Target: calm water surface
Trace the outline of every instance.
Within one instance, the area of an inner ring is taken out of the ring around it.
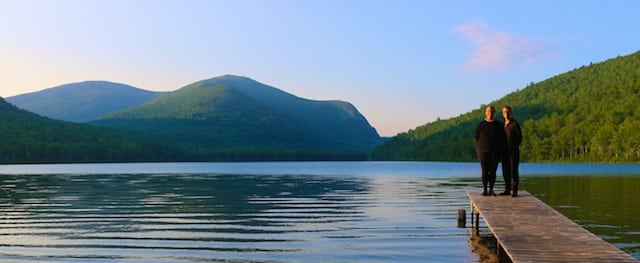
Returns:
[[[47,165],[0,165],[0,262],[15,262],[297,262],[479,262],[481,257],[470,248],[469,229],[457,228],[457,209],[469,209],[465,191],[479,189],[479,165],[473,163],[384,162],[305,162],[299,163],[188,163]],[[640,165],[580,165],[522,164],[523,187],[613,244],[640,258],[640,227],[636,221],[640,182]]]

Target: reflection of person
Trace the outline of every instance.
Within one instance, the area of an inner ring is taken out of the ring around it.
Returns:
[[[512,116],[512,110],[510,106],[504,106],[502,109],[502,115],[504,119],[504,128],[506,139],[506,143],[505,152],[502,158],[502,169],[505,182],[505,192],[501,193],[501,195],[512,195],[512,197],[517,197],[517,193],[519,181],[519,165],[520,153],[519,149],[522,139],[521,130],[519,124]]]
[[[476,143],[477,153],[481,166],[482,173],[483,193],[484,196],[491,195],[495,195],[493,188],[495,183],[497,167],[499,162],[499,158],[503,151],[505,139],[503,123],[494,119],[495,109],[493,106],[487,106],[485,110],[485,118],[478,125],[475,131],[474,136]]]

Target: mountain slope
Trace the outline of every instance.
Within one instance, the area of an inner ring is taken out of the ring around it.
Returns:
[[[296,155],[324,155],[338,153],[366,153],[379,143],[380,137],[361,114],[350,103],[335,101],[315,101],[303,99],[277,89],[244,77],[227,75],[197,82],[138,107],[111,114],[91,123],[99,125],[131,130],[163,138],[177,144],[184,144],[190,151],[221,158],[222,154],[243,155],[261,155],[254,158],[278,158],[272,156],[284,153],[290,158],[297,159]]]
[[[119,132],[108,129],[95,127],[88,124],[81,124],[50,119],[27,111],[19,109],[0,98],[0,163],[41,163],[54,162],[58,163],[67,162],[109,162],[132,161],[158,161],[173,160],[181,155],[176,149],[166,145],[162,145],[129,133]]]
[[[208,87],[220,85],[233,87],[270,109],[293,116],[311,134],[320,138],[326,142],[331,142],[332,147],[355,149],[369,151],[381,142],[377,131],[371,126],[363,115],[350,103],[341,101],[317,101],[301,98],[285,92],[279,89],[258,82],[249,78],[229,75],[218,77],[194,83],[193,86]]]
[[[523,131],[523,142],[521,149],[523,161],[617,162],[640,162],[640,120],[640,78],[640,51],[630,55],[617,57],[601,63],[591,64],[548,79],[538,83],[532,83],[522,90],[514,92],[490,103],[498,108],[504,105],[511,105],[514,110],[514,116],[521,124]],[[369,157],[374,160],[427,160],[450,161],[476,161],[475,144],[471,136],[477,124],[482,119],[483,105],[478,109],[457,117],[426,124],[415,129],[398,135],[376,148]]]
[[[139,105],[149,101],[163,94],[163,93],[147,91],[122,84],[103,81],[88,81],[84,82],[71,83],[36,92],[14,96],[6,99],[9,102],[19,107],[50,118],[68,121],[79,122],[85,122],[96,119],[106,114]]]

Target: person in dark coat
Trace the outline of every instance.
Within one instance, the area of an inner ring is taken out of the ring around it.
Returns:
[[[476,142],[477,155],[481,166],[481,174],[483,186],[483,196],[491,195],[495,196],[496,195],[493,189],[495,183],[497,167],[500,160],[501,155],[504,151],[506,141],[504,131],[503,123],[494,118],[495,112],[495,108],[492,106],[487,106],[485,110],[485,118],[478,125],[473,136]]]
[[[502,109],[502,115],[504,119],[504,129],[506,137],[506,145],[502,160],[502,165],[503,177],[505,181],[505,191],[499,195],[512,195],[512,197],[517,197],[517,194],[519,182],[519,172],[520,152],[519,147],[522,141],[522,135],[520,125],[512,116],[512,110],[510,106],[504,106]]]

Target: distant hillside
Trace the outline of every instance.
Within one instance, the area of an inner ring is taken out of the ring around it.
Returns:
[[[514,109],[514,117],[521,123],[524,139],[521,149],[523,161],[618,162],[640,162],[640,68],[640,51],[630,55],[617,57],[601,63],[591,64],[548,79],[538,83],[532,83],[525,88],[490,103],[498,108],[504,105],[511,105]],[[477,123],[482,120],[485,104],[474,111],[449,119],[426,124],[415,129],[398,135],[376,148],[370,155],[371,160],[422,160],[445,161],[476,161],[475,146],[472,135]],[[502,119],[498,112],[497,119]]]
[[[122,84],[103,81],[87,81],[82,82],[67,84],[51,88],[36,92],[9,97],[6,100],[20,108],[48,117],[61,120],[76,122],[87,122],[98,118],[106,114],[143,104],[165,93],[147,91],[130,86]]]
[[[366,154],[381,142],[380,136],[352,104],[340,101],[316,101],[300,98],[273,87],[265,85],[245,77],[227,75],[194,83],[141,106],[108,115],[92,123],[97,125],[129,130],[163,138],[171,143],[184,145],[191,152],[214,159],[242,159],[246,158],[263,160],[274,159],[353,159],[345,155],[353,155],[358,159],[365,158]]]
[[[49,119],[27,111],[19,109],[0,98],[0,163],[43,163],[86,162],[163,161],[175,159],[181,155],[176,149],[167,145],[162,145],[134,135],[130,133],[118,132],[109,129],[96,127],[86,124],[81,124]]]

